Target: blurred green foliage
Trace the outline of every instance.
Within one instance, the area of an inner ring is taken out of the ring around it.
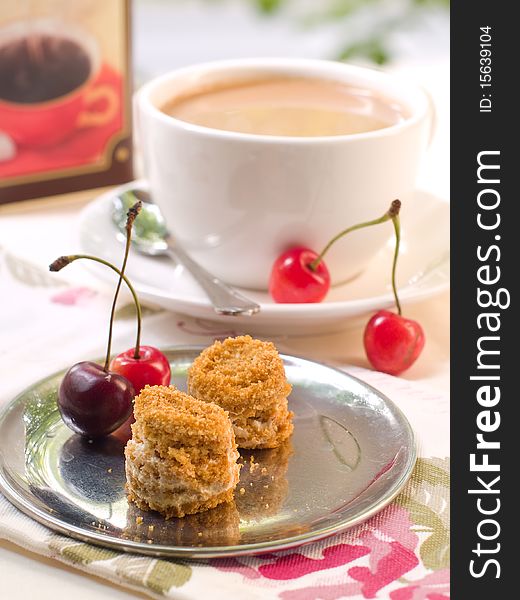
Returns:
[[[304,4],[307,12],[299,17],[302,23],[309,28],[328,23],[350,23],[362,13],[371,12],[375,18],[365,21],[363,36],[346,44],[338,52],[334,58],[341,60],[349,60],[355,58],[365,58],[379,65],[389,62],[391,55],[389,44],[391,35],[399,30],[412,27],[429,11],[449,12],[450,0],[318,0],[304,3],[299,0],[246,0],[253,3],[261,14],[270,16],[283,12],[292,12],[300,5]]]
[[[240,0],[264,18],[275,18],[279,16],[292,21],[299,27],[312,28],[329,25],[340,29],[344,25],[345,32],[344,37],[349,40],[337,49],[336,54],[328,58],[345,61],[356,59],[367,60],[379,65],[389,62],[392,57],[392,38],[395,33],[420,31],[429,16],[435,13],[449,15],[450,0]],[[211,4],[225,3],[239,0],[197,0]],[[163,0],[163,2],[182,2],[187,3],[196,0]],[[143,2],[151,2],[160,0],[139,0]]]
[[[268,14],[276,11],[284,2],[284,0],[255,0],[257,4],[259,9],[263,12]]]
[[[389,0],[316,0],[313,5],[321,7],[319,12],[330,18],[341,18],[347,16],[360,9],[370,4],[382,6],[389,3]],[[298,0],[251,0],[262,12],[271,13],[284,6],[298,2]],[[441,7],[448,8],[450,4],[450,0],[406,0],[406,2],[402,2],[403,6],[407,4],[411,6],[426,7]]]

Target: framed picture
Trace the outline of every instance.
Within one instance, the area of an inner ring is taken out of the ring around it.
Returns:
[[[56,194],[127,181],[132,178],[129,27],[130,13],[128,0],[94,1],[36,0],[30,3],[2,3],[0,10],[0,203]]]

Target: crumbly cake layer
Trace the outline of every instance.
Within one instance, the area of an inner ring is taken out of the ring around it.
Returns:
[[[208,402],[213,402],[233,414],[238,414],[245,410],[261,410],[288,396],[291,390],[291,385],[287,382],[283,363],[274,344],[254,339],[247,335],[219,341],[202,351],[192,364],[188,376],[188,385],[189,393],[197,392],[196,397],[201,398]]]
[[[127,498],[143,511],[154,510],[160,513],[167,519],[175,517],[179,518],[184,516],[199,513],[214,508],[223,503],[232,502],[234,497],[234,490],[232,489],[215,496],[205,501],[198,499],[187,500],[181,504],[175,505],[164,505],[156,504],[151,506],[149,500],[146,500],[137,495],[127,487]]]
[[[291,391],[291,386],[287,381],[283,363],[274,344],[254,339],[249,336],[240,336],[216,342],[205,350],[195,359],[188,373],[188,391],[195,397],[208,403],[214,403],[228,411],[234,429],[237,445],[242,448],[272,448],[278,446],[291,435],[293,429],[292,420],[293,414],[288,410],[287,397]]]
[[[277,406],[267,411],[259,411],[256,415],[246,418],[239,416],[233,419],[232,423],[236,441],[238,447],[246,449],[253,449],[257,448],[261,449],[276,448],[289,438],[293,431],[293,425],[292,421],[293,413],[288,410],[288,406],[287,399],[283,399]]]
[[[126,487],[128,498],[142,509],[156,510],[168,518],[191,514],[214,507],[233,498],[233,491],[239,478],[238,454],[232,428],[226,412],[216,405],[210,405],[184,394],[172,386],[146,386],[135,399],[134,412],[136,420],[132,427],[132,437],[125,449],[127,483]]]

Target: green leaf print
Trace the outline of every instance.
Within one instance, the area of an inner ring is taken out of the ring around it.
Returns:
[[[427,506],[410,498],[405,498],[400,504],[409,511],[412,522],[415,524],[433,531],[445,528],[441,520],[436,514],[436,513]]]
[[[449,472],[434,464],[428,459],[418,458],[411,481],[416,484],[420,484],[426,482],[434,486],[438,485],[449,488],[450,484],[450,476]]]
[[[49,548],[55,551],[60,555],[72,563],[77,564],[88,565],[94,562],[101,561],[110,560],[118,556],[117,552],[81,542],[77,543],[70,540],[55,536],[49,541]]]
[[[425,567],[432,570],[437,570],[449,567],[450,561],[450,542],[448,532],[444,529],[437,531],[426,540],[424,542],[420,548],[420,555]]]
[[[172,587],[179,587],[183,585],[190,579],[192,571],[191,567],[163,560],[157,560],[146,580],[145,585],[154,591],[160,593],[166,593]]]
[[[159,594],[165,594],[173,587],[179,587],[183,585],[190,579],[192,572],[191,567],[171,561],[152,559],[142,556],[120,555],[114,562],[116,569],[116,573],[123,579],[130,583],[148,588]]]
[[[420,547],[420,556],[425,567],[432,570],[437,570],[449,567],[450,557],[449,514],[449,487],[450,483],[449,464],[448,459],[428,458],[420,458],[417,462],[412,477],[403,491],[396,500],[398,504],[408,510],[416,533],[427,535]]]
[[[192,570],[190,566],[172,561],[155,559],[144,556],[126,554],[99,547],[86,543],[76,542],[58,535],[52,534],[48,543],[48,547],[62,557],[73,564],[89,565],[101,561],[112,561],[108,568],[123,580],[135,586],[146,588],[160,594],[165,594],[173,587],[179,587],[185,584],[191,578]]]

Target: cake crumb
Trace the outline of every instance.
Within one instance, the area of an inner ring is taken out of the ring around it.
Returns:
[[[108,473],[112,473],[112,468],[108,468],[107,471]]]
[[[135,521],[137,525],[139,525],[143,523],[143,517],[141,516],[137,516],[139,517],[136,517]]]
[[[149,532],[153,532],[154,530],[154,525],[149,525],[148,528]]]
[[[203,535],[203,533],[202,532],[198,532],[198,537],[202,537]]]
[[[261,472],[263,475],[267,474],[267,468],[265,467],[264,466],[261,470]]]
[[[239,491],[240,495],[244,495],[245,493],[245,488],[241,487]]]

